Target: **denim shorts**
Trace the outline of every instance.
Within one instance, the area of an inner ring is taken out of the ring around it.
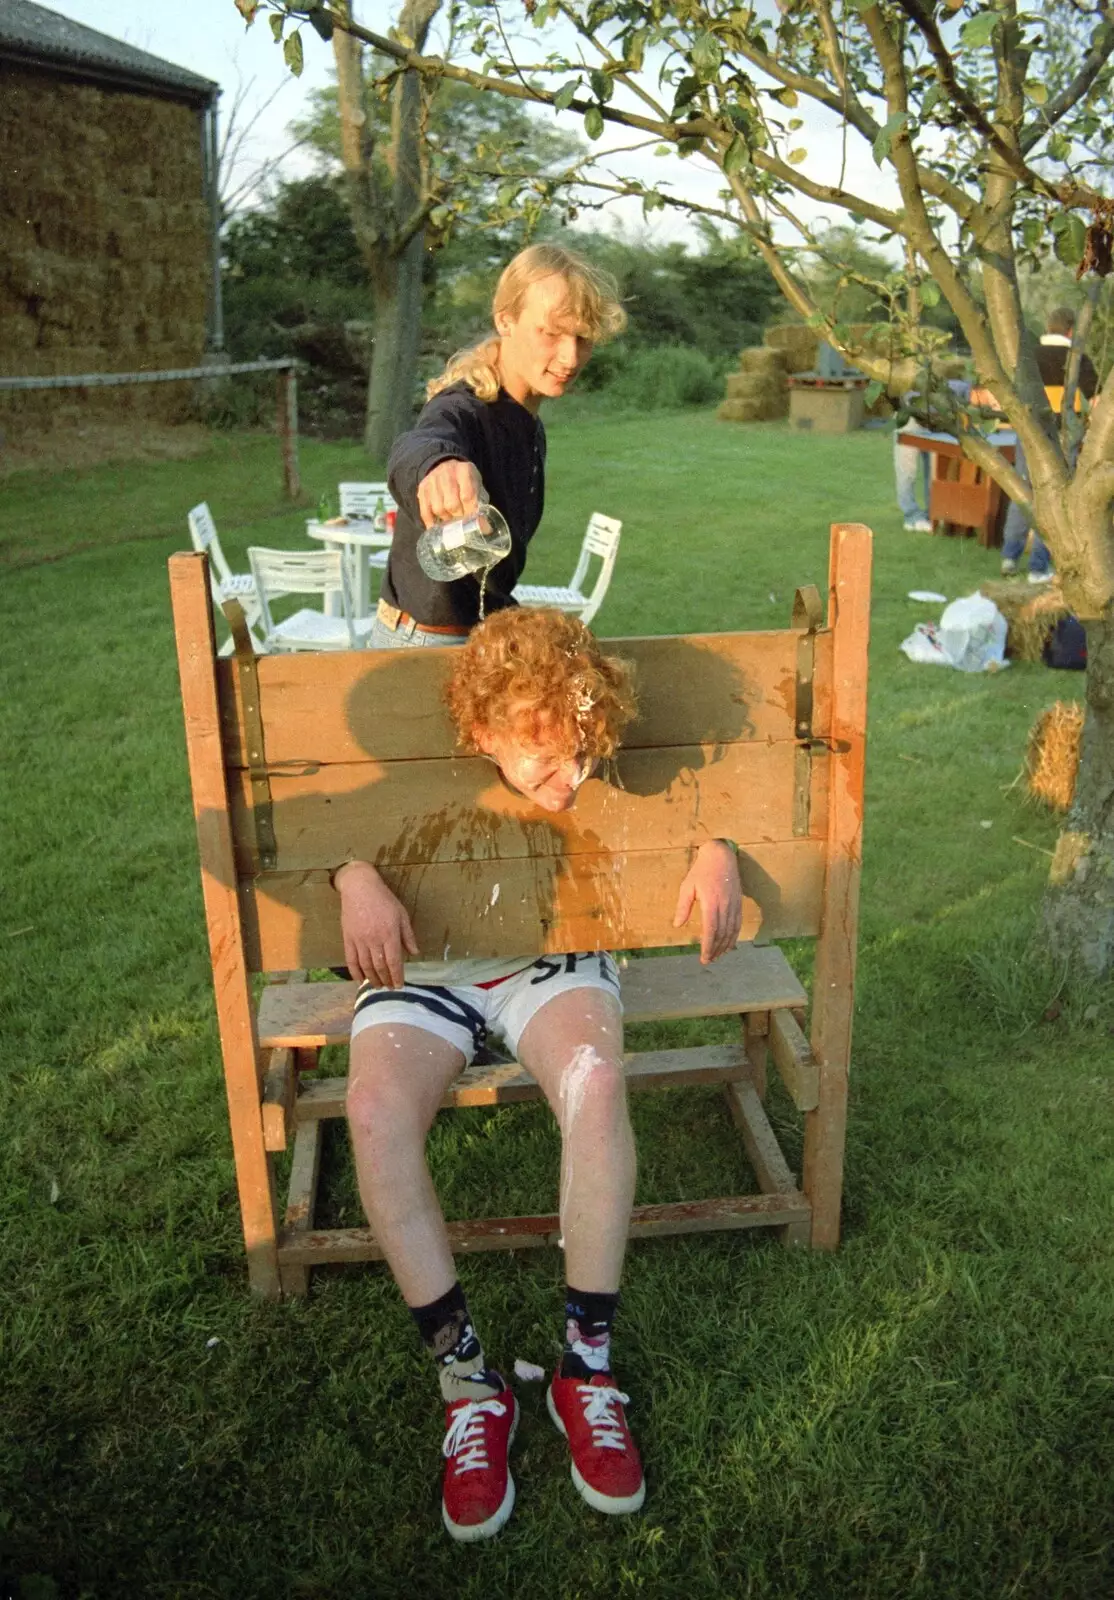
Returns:
[[[428,632],[419,626],[404,625],[395,630],[389,628],[377,615],[368,636],[367,647],[377,649],[394,649],[455,646],[467,643],[468,634],[452,635]]]

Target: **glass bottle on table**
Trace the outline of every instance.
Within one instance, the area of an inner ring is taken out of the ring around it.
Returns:
[[[448,582],[468,576],[487,573],[510,553],[512,546],[511,532],[502,513],[488,502],[482,500],[472,515],[452,521],[433,524],[422,533],[417,544],[418,561],[426,575],[435,581]]]

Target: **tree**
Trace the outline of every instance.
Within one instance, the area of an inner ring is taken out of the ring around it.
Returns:
[[[1097,973],[1114,965],[1114,397],[1094,409],[1083,441],[1074,436],[1078,337],[1061,419],[1054,417],[1040,381],[1034,335],[1025,325],[1018,282],[1022,263],[1048,254],[1102,277],[1112,270],[1114,203],[1101,189],[1103,129],[1109,124],[1114,22],[1101,0],[1044,0],[1041,12],[1025,11],[1010,0],[779,0],[778,15],[690,0],[521,0],[542,47],[528,48],[516,34],[518,0],[471,0],[465,31],[481,70],[433,57],[364,30],[352,30],[409,72],[460,82],[577,116],[592,141],[609,125],[656,143],[708,164],[720,177],[719,197],[706,203],[632,175],[618,150],[591,158],[580,180],[592,194],[639,195],[647,212],[667,206],[714,217],[748,237],[796,311],[893,395],[918,390],[917,410],[947,419],[968,454],[1016,500],[1029,504],[1053,553],[1067,600],[1088,631],[1087,713],[1076,799],[1055,852],[1044,910],[1045,929],[1068,958]],[[800,202],[819,203],[901,245],[904,261],[895,281],[876,288],[886,316],[861,342],[816,303],[780,228],[823,257],[824,242]],[[995,417],[957,399],[935,373],[931,357],[944,336],[923,322],[922,309],[944,298],[956,317],[982,383],[993,393],[1026,450],[1032,489],[986,439]],[[888,185],[849,184],[847,151],[868,150]],[[518,204],[552,203],[552,189],[523,175]],[[797,112],[805,101],[837,134],[811,134]],[[291,16],[306,13],[286,0],[267,0]]]

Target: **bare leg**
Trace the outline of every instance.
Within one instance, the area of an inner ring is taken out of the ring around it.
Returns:
[[[463,1055],[455,1046],[420,1028],[394,1024],[370,1028],[357,1034],[351,1045],[347,1111],[362,1202],[371,1225],[407,1305],[427,1306],[451,1289],[457,1277],[441,1208],[426,1165],[425,1142],[447,1087],[465,1064]]]
[[[618,1290],[633,1201],[636,1166],[634,1142],[627,1109],[622,1062],[622,1016],[617,1000],[602,990],[586,989],[558,994],[531,1019],[519,1041],[518,1058],[542,1088],[562,1130],[561,1219],[568,1281],[582,1291],[612,1293]]]

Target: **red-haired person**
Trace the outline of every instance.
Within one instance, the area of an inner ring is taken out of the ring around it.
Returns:
[[[501,274],[493,300],[494,331],[486,340],[453,356],[442,375],[429,385],[427,402],[413,428],[395,440],[388,466],[389,486],[398,507],[395,530],[370,643],[380,648],[460,643],[479,619],[479,580],[472,576],[445,583],[429,579],[417,561],[416,545],[424,527],[473,514],[482,495],[503,514],[511,531],[512,550],[487,576],[484,610],[489,614],[515,604],[512,595],[543,512],[546,436],[538,411],[543,400],[563,395],[596,347],[620,332],[627,322],[612,278],[575,253],[557,244],[537,244],[518,253]]]
[[[559,1208],[567,1283],[563,1322],[564,1350],[547,1394],[549,1414],[570,1445],[572,1481],[588,1503],[604,1513],[633,1512],[644,1502],[643,1473],[609,1355],[634,1189],[635,1151],[624,1091],[622,1013],[616,962],[606,950],[536,958],[422,961],[407,913],[376,868],[353,860],[335,871],[347,965],[361,981],[353,1020],[347,1108],[360,1191],[370,1225],[438,1368],[446,1415],[443,1521],[453,1539],[471,1541],[491,1536],[508,1520],[515,1500],[507,1455],[519,1413],[513,1392],[488,1361],[470,1316],[425,1158],[426,1137],[448,1087],[490,1035],[498,1035],[539,1084],[559,1123],[562,1145]],[[546,813],[568,811],[596,764],[612,756],[636,707],[629,670],[621,660],[604,655],[584,624],[556,610],[516,609],[499,611],[477,626],[455,657],[446,696],[464,750],[491,758],[507,784]],[[699,905],[702,959],[711,962],[735,945],[741,926],[742,897],[734,845],[706,838],[677,890],[675,925],[681,927]]]

